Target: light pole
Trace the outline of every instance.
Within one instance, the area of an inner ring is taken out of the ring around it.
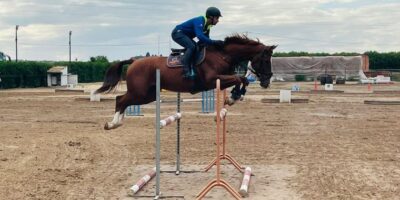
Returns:
[[[19,25],[16,25],[15,32],[15,41],[16,55],[16,62],[18,62],[18,45],[17,47],[18,40],[18,36],[17,32],[18,32]]]
[[[72,31],[69,31],[69,63],[71,63],[71,39]]]
[[[160,36],[158,34],[158,55],[156,56],[160,56]]]

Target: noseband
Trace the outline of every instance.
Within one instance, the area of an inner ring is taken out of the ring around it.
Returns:
[[[268,80],[272,77],[273,73],[272,72],[264,73],[266,74],[262,74],[259,72],[263,67],[263,63],[265,66],[265,56],[267,49],[265,48],[261,53],[260,63],[259,61],[258,64],[258,68],[256,69],[260,69],[258,71],[256,70],[251,66],[251,65],[247,68],[258,77],[259,77],[260,81],[264,81]]]

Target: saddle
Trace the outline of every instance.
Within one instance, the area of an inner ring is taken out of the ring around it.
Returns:
[[[182,60],[184,53],[187,50],[185,49],[177,49],[171,48],[171,52],[169,56],[167,58],[167,66],[170,68],[178,68],[183,66]],[[200,46],[202,47],[196,47],[196,49],[194,57],[194,62],[193,62],[195,66],[201,64],[204,60],[206,52],[206,50],[205,46]]]

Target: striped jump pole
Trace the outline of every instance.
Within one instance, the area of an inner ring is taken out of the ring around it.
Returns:
[[[251,170],[251,168],[250,167],[246,167],[244,171],[244,174],[241,186],[239,192],[242,196],[243,197],[247,197],[248,195],[248,189],[250,181],[251,175],[252,175]]]
[[[221,150],[220,138],[220,134],[221,118],[223,118],[223,124],[225,124],[226,118],[226,108],[224,112],[224,108],[221,109],[221,101],[220,95],[221,97],[220,85],[220,81],[218,78],[216,85],[217,96],[216,107],[216,116],[217,121],[216,126],[216,145],[217,147],[215,163],[217,169],[216,172],[216,178],[208,183],[203,189],[197,196],[197,200],[203,199],[208,192],[213,188],[217,186],[220,186],[224,188],[236,199],[241,199],[241,195],[227,182],[221,178],[220,167],[220,162],[222,155],[220,152]],[[223,102],[225,99],[226,93],[224,89],[224,97],[222,100]],[[213,163],[211,166],[215,165]],[[222,110],[222,115],[221,113]]]
[[[137,182],[136,184],[131,187],[131,189],[133,192],[133,194],[135,194],[147,183],[156,175],[156,168],[154,168],[150,171],[138,181]]]
[[[180,118],[183,116],[180,116],[176,123],[177,123],[176,130],[177,135],[176,150],[176,169],[175,174],[178,175],[180,174]],[[180,113],[180,110],[181,96],[179,91],[177,94],[177,113],[181,114]]]
[[[181,113],[177,113],[175,114],[170,116],[160,121],[160,128],[162,128],[171,124],[181,118],[182,114],[181,116]]]

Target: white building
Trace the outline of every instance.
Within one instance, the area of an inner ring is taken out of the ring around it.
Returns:
[[[54,66],[47,71],[47,78],[48,86],[61,86],[74,85],[78,84],[78,76],[76,75],[68,74],[68,67],[66,66]]]

